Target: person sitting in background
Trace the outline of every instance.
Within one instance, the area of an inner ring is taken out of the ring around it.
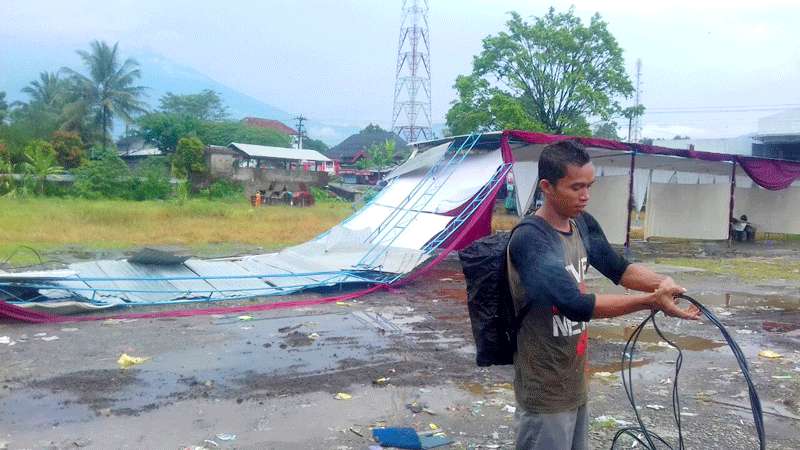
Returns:
[[[755,237],[755,226],[748,222],[748,218],[746,214],[742,214],[739,219],[733,218],[731,226],[732,227],[734,240],[739,242],[748,241],[754,241]]]

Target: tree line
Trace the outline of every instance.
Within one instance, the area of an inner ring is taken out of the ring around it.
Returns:
[[[230,119],[226,106],[217,92],[207,89],[195,94],[180,95],[169,92],[160,98],[156,109],[150,110],[146,104],[147,88],[140,85],[141,70],[137,60],[121,57],[119,45],[94,40],[87,50],[79,50],[81,68],[63,67],[55,71],[45,71],[22,90],[28,101],[7,102],[5,92],[0,92],[0,195],[50,194],[65,195],[73,194],[88,197],[165,198],[171,195],[169,177],[185,180],[206,172],[203,153],[206,144],[226,145],[232,141],[283,147],[291,147],[292,137],[274,130],[252,127]],[[119,156],[113,137],[115,126],[126,127],[120,143],[141,140],[162,150],[164,157],[152,158],[132,172]],[[68,191],[46,182],[48,176],[64,173],[75,175],[75,185]],[[303,146],[325,151],[328,147],[320,141],[305,137]]]

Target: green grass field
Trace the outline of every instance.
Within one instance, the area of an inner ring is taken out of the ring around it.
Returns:
[[[214,201],[194,199],[181,203],[170,201],[150,201],[140,202],[115,200],[99,201],[56,198],[0,199],[0,262],[23,244],[44,253],[77,248],[84,250],[117,249],[122,250],[150,246],[177,246],[200,250],[211,245],[220,246],[241,244],[276,249],[306,241],[336,224],[352,213],[351,205],[344,203],[321,203],[309,208],[294,208],[286,206],[270,206],[254,209],[247,202]],[[9,262],[16,266],[34,263],[37,259],[31,252],[21,251]]]
[[[655,262],[663,264],[678,266],[698,268],[714,274],[734,276],[746,281],[760,281],[774,279],[783,279],[789,281],[800,281],[800,262],[787,260],[782,258],[751,258],[706,259],[692,258],[657,258]]]

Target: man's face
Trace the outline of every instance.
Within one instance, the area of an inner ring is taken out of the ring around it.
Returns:
[[[572,165],[568,165],[565,176],[558,180],[557,184],[554,186],[546,180],[542,180],[541,186],[546,195],[547,200],[551,205],[561,216],[573,218],[579,215],[587,207],[590,197],[590,189],[595,180],[593,163],[588,163],[582,166]]]

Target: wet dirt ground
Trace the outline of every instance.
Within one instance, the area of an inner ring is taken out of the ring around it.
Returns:
[[[367,449],[372,443],[371,426],[410,426],[422,431],[438,427],[455,441],[451,448],[513,448],[513,375],[510,367],[477,368],[466,309],[464,283],[456,258],[449,258],[425,277],[400,290],[375,294],[356,301],[299,309],[255,313],[246,321],[236,315],[49,325],[1,323],[0,342],[0,448],[180,449],[188,447],[258,449]],[[800,287],[778,279],[749,283],[730,277],[656,266],[659,271],[668,272],[718,315],[745,352],[764,408],[769,449],[800,449]],[[744,381],[729,348],[713,325],[660,318],[659,325],[684,351],[679,387],[684,438],[687,448],[755,448],[757,444]],[[613,435],[623,422],[635,422],[634,412],[622,388],[619,370],[625,340],[646,315],[639,314],[622,318],[593,321],[590,327],[590,435],[593,448],[610,448]],[[671,405],[671,390],[677,356],[650,327],[641,337],[632,372],[637,405],[648,427],[675,445],[677,438]],[[755,247],[746,251],[757,253],[779,252],[782,257],[800,258],[795,248]],[[122,353],[149,359],[128,369],[120,369],[116,361]],[[606,281],[593,276],[589,287],[596,292],[622,292]],[[639,247],[633,253],[646,262],[658,249]],[[774,359],[757,356],[761,350],[772,350],[783,357]],[[352,398],[339,401],[338,393],[348,393]]]

